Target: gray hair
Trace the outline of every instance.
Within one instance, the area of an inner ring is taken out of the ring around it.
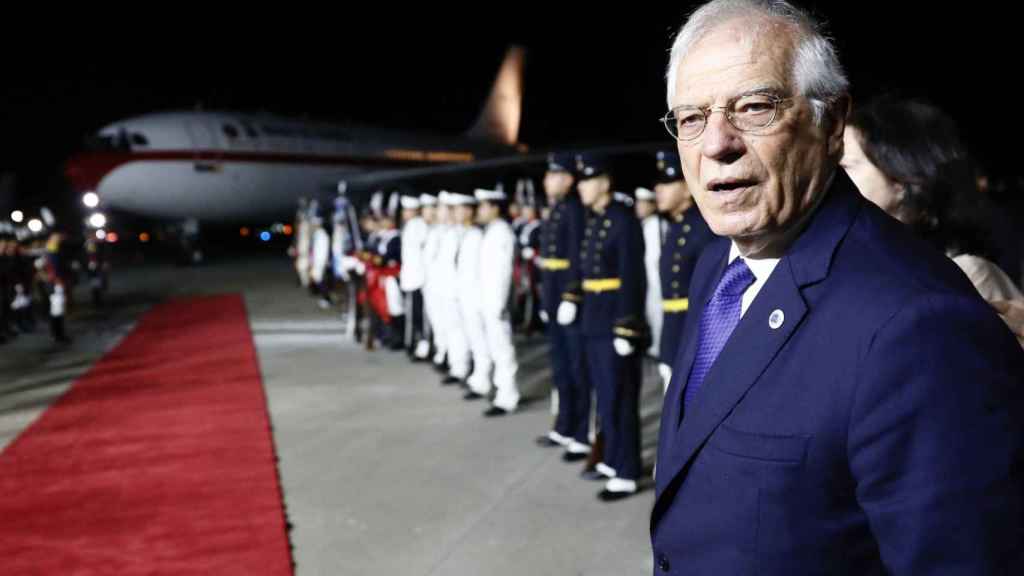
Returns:
[[[820,124],[827,111],[848,93],[849,82],[839,60],[837,51],[830,38],[825,35],[823,24],[815,20],[806,12],[783,0],[712,0],[693,12],[678,33],[671,49],[670,58],[666,74],[668,107],[672,107],[675,94],[678,64],[694,45],[713,29],[728,20],[746,16],[759,16],[786,24],[794,31],[797,41],[792,67],[793,82],[798,92],[810,100],[815,122]]]

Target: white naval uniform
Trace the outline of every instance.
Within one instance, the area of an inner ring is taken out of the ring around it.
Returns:
[[[423,293],[426,316],[426,321],[429,325],[435,351],[434,362],[440,365],[447,351],[447,325],[442,312],[442,297],[439,287],[443,285],[445,275],[442,271],[440,259],[442,241],[448,232],[449,226],[440,224],[435,224],[428,229],[423,254],[425,277]]]
[[[487,225],[484,231],[479,256],[479,278],[477,292],[481,297],[481,311],[488,353],[494,367],[493,382],[497,391],[492,404],[507,411],[515,410],[521,398],[516,383],[517,364],[513,342],[509,306],[513,276],[513,266],[516,248],[516,238],[509,224],[504,219],[497,219]],[[476,393],[487,395],[490,391],[490,378],[480,381],[481,387],[475,387],[471,377],[470,385]]]
[[[324,279],[324,276],[328,262],[330,258],[330,239],[329,235],[322,225],[313,225],[310,271],[310,280],[319,288]]]
[[[659,356],[663,314],[663,306],[659,271],[662,237],[662,225],[661,220],[656,214],[643,218],[642,225],[644,244],[644,260],[647,282],[647,287],[645,303],[645,315],[651,330],[651,346],[648,353],[656,358]]]
[[[311,234],[312,233],[311,226],[307,218],[303,217],[298,220],[296,228],[296,257],[295,266],[300,282],[303,287],[308,287],[309,283]]]
[[[492,363],[487,344],[482,312],[483,300],[483,291],[480,284],[481,274],[480,264],[483,233],[477,226],[463,227],[464,232],[457,259],[457,292],[461,323],[473,359],[473,369],[467,381],[472,390],[489,390],[491,385],[490,373],[492,368]]]
[[[425,281],[426,267],[423,254],[428,232],[427,226],[423,219],[418,216],[407,221],[401,230],[401,260],[400,283],[401,289],[405,292],[411,292],[422,289]]]
[[[462,317],[457,292],[457,270],[456,261],[460,254],[463,236],[467,229],[462,226],[451,225],[442,238],[437,269],[438,277],[437,291],[439,307],[439,317],[443,322],[445,327],[449,373],[453,377],[464,379],[469,375],[469,345],[462,322]]]

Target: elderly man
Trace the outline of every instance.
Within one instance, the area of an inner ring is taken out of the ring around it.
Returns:
[[[663,410],[651,531],[655,573],[720,574],[1020,574],[1022,519],[1022,439],[1020,382],[1024,379],[1024,354],[1007,328],[945,256],[911,237],[900,224],[863,199],[839,167],[847,105],[847,81],[831,44],[807,15],[782,1],[716,0],[698,9],[684,25],[673,46],[668,72],[669,131],[677,138],[685,178],[712,231],[726,237],[708,246],[698,263],[691,290],[691,306]]]

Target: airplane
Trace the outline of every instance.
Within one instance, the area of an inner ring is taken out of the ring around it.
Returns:
[[[518,156],[527,149],[517,141],[521,117],[525,50],[514,45],[508,49],[478,119],[463,135],[451,136],[297,120],[271,115],[227,112],[179,111],[156,113],[120,120],[104,127],[91,139],[91,149],[71,157],[64,168],[69,180],[88,208],[114,209],[146,217],[181,221],[194,228],[198,221],[221,222],[269,220],[293,214],[299,198],[335,193],[340,181],[378,171],[398,171],[477,162],[489,158]]]

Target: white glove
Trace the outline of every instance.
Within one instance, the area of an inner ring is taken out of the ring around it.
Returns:
[[[627,339],[621,338],[615,338],[613,341],[613,345],[617,354],[624,357],[631,355],[635,352],[635,348]]]
[[[549,317],[546,311],[545,310],[541,310],[540,312],[539,310],[539,316],[542,322],[545,324],[549,323]]]
[[[577,311],[577,306],[575,303],[568,301],[562,301],[559,306],[557,312],[557,321],[559,325],[566,326],[572,324],[576,317]]]
[[[357,258],[350,256],[344,256],[342,259],[342,268],[346,271],[355,271],[359,275],[365,275],[365,265]]]
[[[671,379],[672,369],[670,365],[663,363],[659,363],[658,368],[659,373],[662,379],[664,384],[667,386]]]
[[[64,290],[62,285],[58,284],[54,286],[53,292],[50,296],[50,317],[60,317],[64,316],[66,303]]]
[[[532,247],[528,247],[521,250],[521,255],[524,260],[532,260],[535,255],[535,251]]]

